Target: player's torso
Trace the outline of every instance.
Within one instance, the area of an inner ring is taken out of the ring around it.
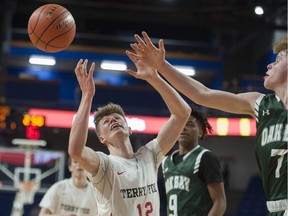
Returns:
[[[287,113],[282,104],[275,96],[271,96],[268,98],[263,98],[259,108],[258,114],[256,142],[256,152],[257,160],[259,164],[261,171],[264,187],[265,190],[268,196],[268,200],[275,200],[280,199],[287,198],[287,146],[288,136]]]
[[[167,200],[169,215],[173,216],[180,215],[184,216],[187,215],[205,215],[206,211],[211,208],[211,201],[205,184],[199,177],[199,168],[202,156],[205,151],[207,151],[200,147],[193,152],[177,165],[174,164],[172,160],[172,156],[170,156],[166,159],[164,163],[163,170],[165,181],[165,187],[167,196]]]
[[[155,167],[155,163],[150,156],[143,157],[136,155],[135,159],[128,160],[117,158],[120,160],[114,162],[114,172],[112,193],[111,202],[109,202],[110,207],[108,207],[112,209],[112,215],[122,216],[139,216],[144,215],[151,216],[155,216],[159,215],[160,207],[159,195],[157,183],[157,167]]]
[[[74,214],[80,216],[91,216],[97,214],[96,200],[95,199],[93,192],[93,188],[90,184],[87,188],[82,189],[76,188],[76,187],[72,185],[72,179],[68,179],[67,182],[60,187],[58,189],[58,193],[59,201],[57,204],[58,212],[60,212],[63,214],[69,214],[67,213]]]

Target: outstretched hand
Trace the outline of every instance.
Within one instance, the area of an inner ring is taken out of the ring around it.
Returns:
[[[138,43],[130,44],[131,48],[136,52],[134,53],[127,50],[126,53],[129,56],[130,60],[132,56],[142,62],[140,63],[147,66],[148,66],[156,70],[157,70],[159,64],[160,64],[165,61],[165,51],[163,39],[160,39],[158,43],[158,47],[154,46],[150,38],[147,33],[144,30],[142,33],[144,40],[137,34],[133,35]]]
[[[83,59],[80,59],[77,64],[75,69],[74,69],[79,85],[82,92],[82,94],[88,95],[90,96],[94,96],[95,92],[95,85],[93,77],[93,75],[95,67],[95,63],[93,61],[92,63],[89,70],[89,73],[87,73],[87,67],[88,61],[86,58],[84,62]]]
[[[142,60],[136,57],[137,56],[128,51],[126,51],[127,56],[130,58],[130,59],[135,65],[137,69],[137,72],[130,69],[127,69],[127,73],[135,77],[135,78],[144,80],[148,81],[154,77],[157,76],[157,71],[154,69],[150,67],[145,65]],[[139,46],[135,43],[134,46],[137,47]]]

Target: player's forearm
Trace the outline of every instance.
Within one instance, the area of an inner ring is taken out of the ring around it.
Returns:
[[[194,102],[199,104],[203,103],[201,101],[203,100],[203,96],[207,95],[206,93],[210,91],[210,89],[209,89],[201,83],[194,79],[186,75],[185,75],[179,71],[174,67],[167,61],[162,61],[164,62],[159,63],[157,67],[158,71],[164,76],[166,80],[178,90]]]
[[[81,102],[74,120],[73,121],[70,133],[69,140],[69,145],[68,150],[69,154],[72,158],[75,157],[80,157],[85,146],[87,138],[88,131],[89,119],[91,108],[92,100],[93,98],[85,96],[81,98]]]
[[[211,209],[209,212],[208,216],[223,216],[226,210],[226,201],[222,200],[215,200]]]
[[[149,82],[158,92],[160,94],[168,108],[171,114],[174,114],[178,116],[178,117],[182,117],[186,119],[189,117],[190,113],[191,110],[189,106],[173,87],[172,87],[164,80],[159,76],[158,76],[149,81]]]

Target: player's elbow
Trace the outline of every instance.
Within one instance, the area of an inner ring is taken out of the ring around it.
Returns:
[[[186,103],[184,107],[183,112],[181,112],[181,114],[185,122],[186,123],[189,118],[191,114],[192,109],[191,108],[187,103]]]
[[[81,150],[80,152],[78,148],[76,148],[76,146],[71,142],[69,142],[68,151],[69,156],[74,159],[76,159],[76,158],[81,156]]]
[[[224,196],[225,197],[221,197],[218,201],[218,207],[220,213],[221,211],[221,215],[224,215],[225,211],[226,211],[227,205],[226,197]]]

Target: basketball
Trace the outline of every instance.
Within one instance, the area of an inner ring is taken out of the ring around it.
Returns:
[[[34,46],[39,49],[46,52],[58,52],[63,50],[69,46],[72,42],[75,36],[76,30],[76,26],[75,21],[71,13],[67,9],[60,5],[54,4],[46,4],[36,9],[30,17],[28,23],[28,31],[29,37]]]

